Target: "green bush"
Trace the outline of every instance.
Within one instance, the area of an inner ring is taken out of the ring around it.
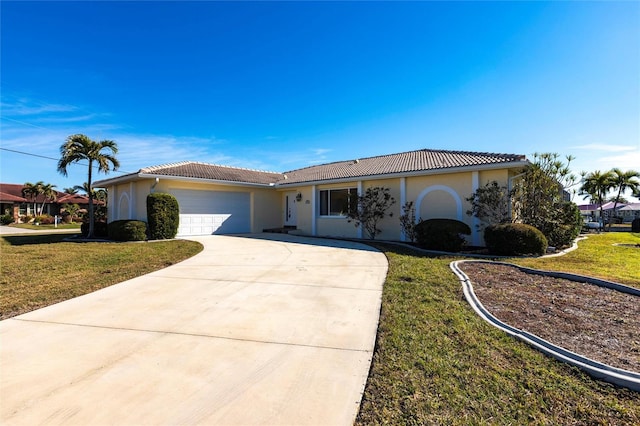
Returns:
[[[99,238],[108,238],[108,227],[106,222],[94,222],[94,237]],[[89,228],[89,224],[90,223],[86,222],[81,224],[81,232],[84,237],[88,236]]]
[[[529,225],[517,223],[490,225],[485,230],[484,238],[488,249],[494,254],[510,256],[511,255],[542,255],[546,252],[548,245],[547,239],[541,231],[534,227]]]
[[[116,220],[108,224],[108,237],[113,240],[118,241],[145,241],[147,237],[147,225],[144,221],[130,220]]]
[[[542,223],[539,229],[546,237],[549,245],[556,247],[566,247],[571,245],[582,229],[583,223],[583,219],[580,213],[579,207],[573,202],[561,202],[555,210],[552,218]]]
[[[640,233],[640,218],[637,218],[632,221],[632,227],[631,225],[632,232],[636,233]]]
[[[147,206],[147,216],[149,228],[149,239],[153,240],[168,239],[175,238],[178,230],[179,222],[179,207],[177,199],[173,195],[165,193],[153,193],[148,195],[146,200]]]
[[[0,217],[0,224],[4,225],[8,225],[14,222],[14,217],[10,214],[5,214],[1,216]]]
[[[416,240],[418,245],[426,249],[452,252],[456,252],[461,250],[465,244],[465,240],[461,235],[471,235],[471,228],[466,224],[460,221],[451,219],[430,219],[420,222],[415,226]]]

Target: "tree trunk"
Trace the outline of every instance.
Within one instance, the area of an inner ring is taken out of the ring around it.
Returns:
[[[89,193],[88,192],[89,200],[89,228],[87,238],[92,239],[94,236],[94,210],[92,193],[92,161],[90,158],[89,163],[88,176],[88,180],[87,184]]]

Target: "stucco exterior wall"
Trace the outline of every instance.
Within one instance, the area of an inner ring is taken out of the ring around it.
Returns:
[[[478,187],[495,180],[501,185],[508,185],[508,179],[516,174],[505,169],[498,170],[472,171],[400,178],[380,179],[338,183],[294,188],[301,194],[304,200],[298,204],[297,225],[299,232],[308,235],[344,237],[351,238],[367,238],[366,233],[356,229],[353,223],[349,223],[346,218],[319,216],[319,190],[359,187],[363,193],[368,188],[379,186],[389,189],[396,202],[389,210],[393,215],[382,220],[379,225],[383,232],[375,238],[382,239],[399,240],[403,238],[399,219],[404,202],[412,201],[416,210],[416,219],[446,218],[459,220],[467,224],[472,229],[472,235],[467,239],[470,244],[483,245],[483,234],[478,229],[476,219],[466,214],[471,207],[470,203],[466,200]]]
[[[282,226],[279,210],[273,207],[279,205],[280,195],[272,188],[266,188],[213,184],[174,180],[161,179],[156,183],[154,179],[145,179],[109,187],[109,198],[108,221],[123,219],[132,219],[146,221],[146,198],[152,191],[170,193],[176,189],[212,191],[246,192],[250,194],[251,206],[251,232],[261,232],[265,229]]]
[[[376,239],[403,240],[400,219],[403,203],[412,201],[416,210],[416,219],[446,218],[459,220],[469,225],[473,233],[468,239],[471,244],[483,245],[483,238],[476,219],[466,214],[471,206],[467,199],[476,189],[494,180],[505,187],[518,172],[506,169],[470,171],[419,176],[395,177],[387,179],[354,180],[346,182],[290,187],[260,187],[241,185],[233,185],[165,179],[143,179],[109,187],[109,221],[120,219],[131,219],[146,220],[146,196],[152,192],[171,192],[178,189],[212,191],[249,192],[251,201],[251,232],[257,232],[285,225],[285,202],[287,194],[291,199],[300,194],[300,200],[295,202],[296,212],[295,223],[298,234],[355,238],[367,238],[367,234],[343,217],[331,216],[320,216],[320,191],[329,189],[356,188],[362,193],[368,188],[379,186],[389,189],[396,202],[390,209],[392,216],[382,220],[379,225],[383,232]]]

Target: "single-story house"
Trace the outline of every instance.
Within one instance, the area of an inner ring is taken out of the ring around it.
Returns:
[[[351,199],[371,187],[386,187],[397,202],[390,209],[394,217],[386,218],[379,224],[383,232],[376,238],[392,240],[405,240],[399,220],[404,202],[413,201],[417,219],[444,218],[457,219],[468,224],[473,232],[469,243],[476,245],[483,245],[482,235],[477,229],[477,219],[465,214],[471,205],[465,200],[479,187],[491,181],[510,187],[528,162],[524,155],[422,149],[414,151],[315,165],[282,173],[261,171],[189,161],[143,168],[137,172],[99,181],[94,186],[108,189],[108,221],[131,219],[146,221],[146,196],[153,192],[164,192],[176,196],[180,207],[179,236],[260,232],[269,228],[287,227],[302,235],[356,238],[363,238],[363,230],[348,222],[343,212],[350,204]]]
[[[640,203],[628,203],[619,208],[617,212],[618,216],[622,217],[623,222],[632,222],[636,218],[640,218]]]
[[[631,222],[635,218],[640,216],[640,203],[617,203],[610,201],[602,204],[602,209],[605,221],[607,221],[610,216],[614,216],[622,218],[623,222]],[[594,220],[600,218],[600,204],[585,204],[579,206],[580,211],[584,218]],[[614,210],[614,205],[615,207],[615,213]]]
[[[24,185],[20,184],[14,184],[0,183],[0,214],[9,214],[13,215],[15,222],[19,222],[20,216],[42,214],[59,215],[63,204],[78,204],[81,208],[86,209],[88,205],[88,197],[80,194],[70,194],[63,192],[55,191],[56,195],[56,199],[44,199],[44,196],[40,195],[35,198],[25,198],[22,193]],[[36,207],[34,210],[34,203]]]

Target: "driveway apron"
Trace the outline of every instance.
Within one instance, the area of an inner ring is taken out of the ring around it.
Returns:
[[[348,425],[355,420],[373,352],[387,262],[383,254],[359,243],[273,234],[194,237],[206,247],[200,254],[176,265],[74,299],[0,322],[0,424],[313,424]]]

